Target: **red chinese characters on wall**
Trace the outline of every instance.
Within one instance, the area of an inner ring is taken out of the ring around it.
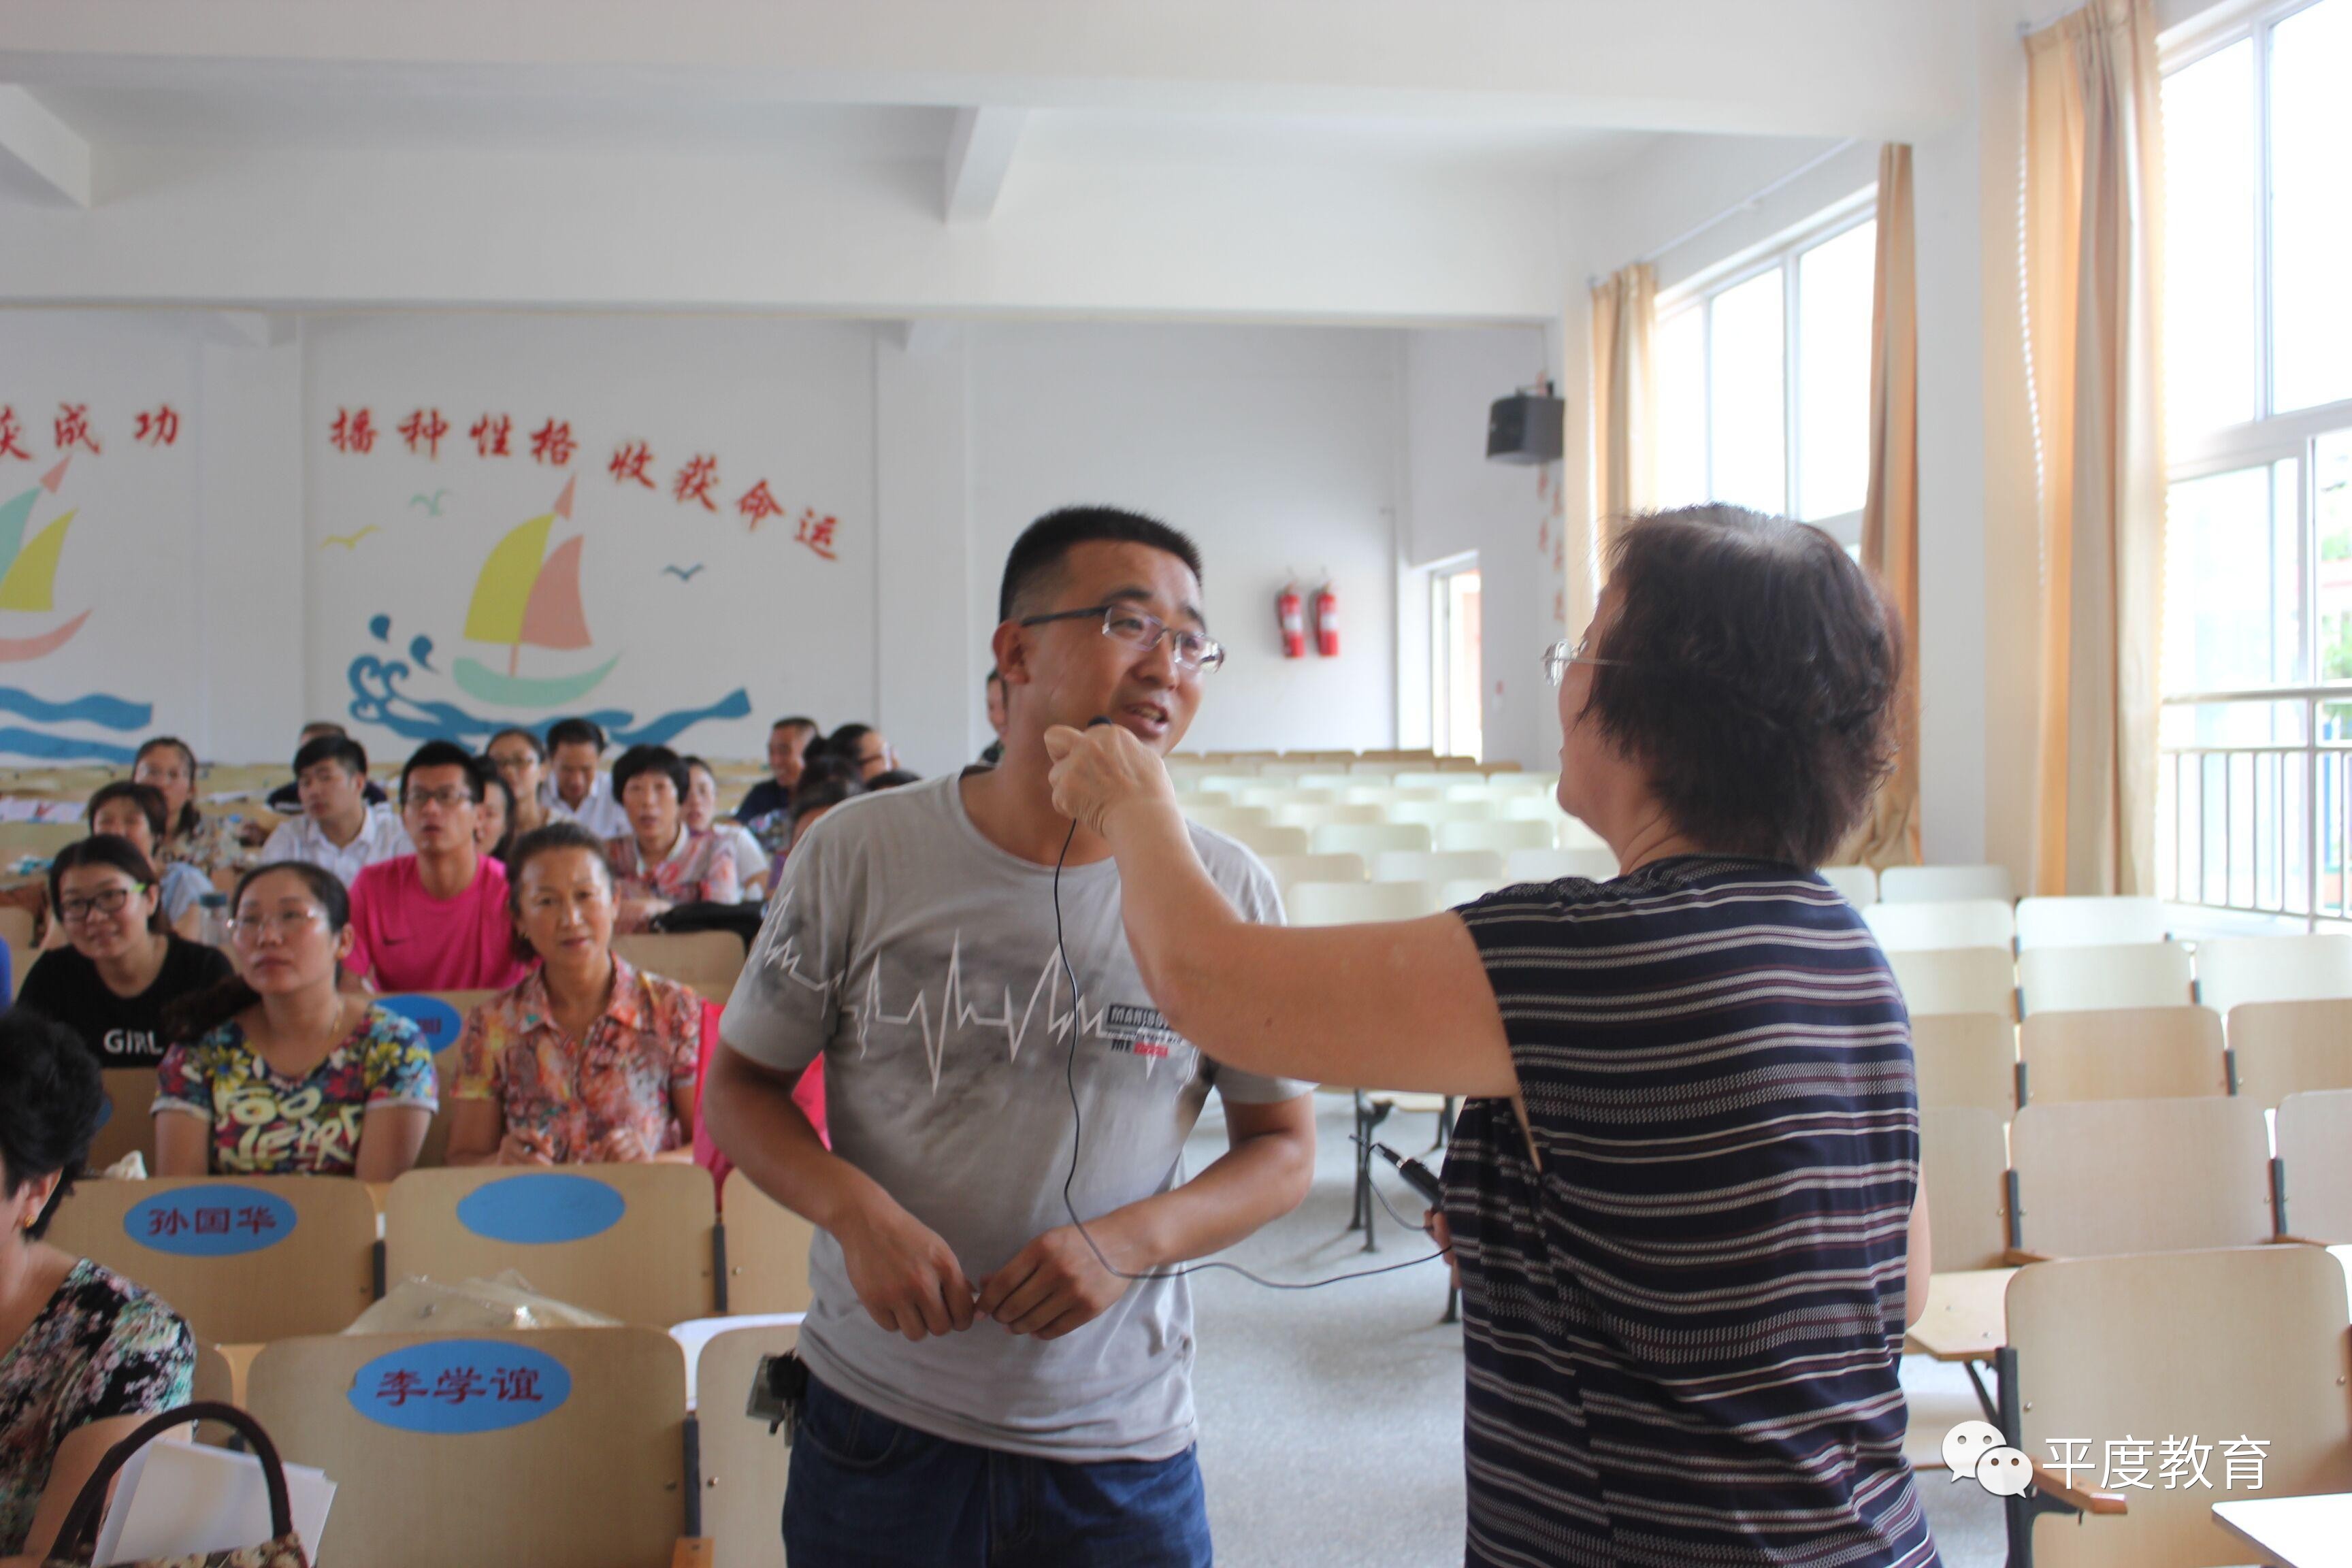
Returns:
[[[478,456],[484,458],[510,456],[509,442],[513,426],[509,416],[483,414],[472,426],[468,435],[477,446]]]
[[[710,494],[718,480],[717,458],[711,455],[698,454],[690,458],[676,476],[673,485],[673,499],[681,503],[698,501],[705,510],[716,512],[718,506]]]
[[[749,531],[756,531],[761,522],[769,518],[782,515],[784,510],[774,499],[764,478],[760,480],[736,502],[736,509],[745,521]]]
[[[397,426],[409,453],[425,455],[429,459],[437,460],[439,442],[448,435],[449,426],[437,408],[418,408]]]
[[[180,427],[180,415],[168,404],[162,404],[154,409],[138,412],[134,420],[134,441],[158,447],[175,445]]]
[[[532,457],[535,461],[551,466],[564,467],[570,464],[577,447],[568,421],[558,421],[551,417],[530,437]]]
[[[646,489],[658,489],[658,486],[646,471],[654,457],[647,443],[640,440],[624,442],[616,447],[608,465],[608,471],[617,484],[625,484],[633,480]]]
[[[25,431],[12,406],[0,406],[0,458],[12,458],[30,461],[33,456],[23,445]]]
[[[79,447],[98,456],[102,449],[90,425],[88,404],[61,403],[53,426],[55,449],[63,452]]]
[[[832,515],[818,515],[811,509],[804,509],[798,521],[794,542],[802,544],[824,560],[834,562],[838,561],[835,542],[839,521]]]

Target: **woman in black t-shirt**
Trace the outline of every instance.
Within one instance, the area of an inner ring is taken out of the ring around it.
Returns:
[[[68,845],[53,860],[49,873],[49,898],[71,945],[42,953],[25,978],[16,1003],[75,1029],[105,1068],[153,1067],[171,1042],[163,1038],[159,1016],[167,1004],[227,978],[232,967],[226,954],[173,934],[161,913],[157,874],[146,858],[126,839],[101,834]]]

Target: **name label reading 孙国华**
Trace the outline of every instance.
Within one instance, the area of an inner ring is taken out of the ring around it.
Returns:
[[[123,1229],[130,1239],[145,1248],[180,1256],[208,1258],[235,1256],[262,1250],[278,1244],[293,1232],[299,1217],[293,1205],[278,1194],[259,1189],[222,1184],[205,1184],[170,1189],[135,1204],[124,1214]]]

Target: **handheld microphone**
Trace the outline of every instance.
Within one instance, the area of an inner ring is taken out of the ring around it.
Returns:
[[[1432,1206],[1442,1205],[1442,1183],[1420,1160],[1403,1156],[1383,1142],[1376,1142],[1371,1144],[1372,1151],[1385,1158],[1406,1182]]]

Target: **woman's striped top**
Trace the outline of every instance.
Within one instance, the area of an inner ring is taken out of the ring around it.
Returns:
[[[1918,1179],[1917,1113],[1907,1016],[1886,963],[1857,913],[1818,877],[1759,860],[1678,857],[1602,884],[1577,879],[1504,889],[1462,910],[1498,1002],[1521,1084],[1538,1172],[1509,1100],[1474,1100],[1460,1118],[1445,1167],[1445,1205],[1465,1286],[1469,1564],[1654,1568],[1755,1563],[1919,1568],[1937,1560],[1902,1449],[1907,1410],[1897,1381],[1908,1217]]]

